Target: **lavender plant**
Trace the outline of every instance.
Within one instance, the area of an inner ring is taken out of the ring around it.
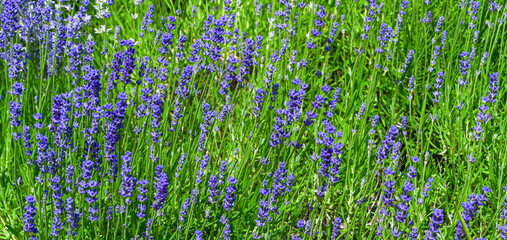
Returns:
[[[364,239],[507,239],[506,154],[505,68],[507,3],[495,1],[396,1],[220,0],[203,1],[101,0],[91,1],[3,0],[0,9],[0,112],[0,220],[0,239]]]

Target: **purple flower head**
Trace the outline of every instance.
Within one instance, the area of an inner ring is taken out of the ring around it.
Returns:
[[[182,222],[184,221],[187,214],[187,210],[190,208],[191,204],[190,198],[186,198],[182,205],[182,210],[180,212],[179,221]],[[181,229],[177,230],[180,231],[180,230]]]
[[[497,72],[493,72],[495,73],[490,74],[490,83],[488,93],[488,102],[493,103],[495,103],[497,100],[497,93],[500,87],[499,88],[498,81],[499,73]]]
[[[340,234],[340,225],[341,225],[343,221],[341,217],[335,217],[333,224],[333,227],[331,237],[332,240],[336,240]]]
[[[237,181],[234,177],[230,176],[229,176],[227,180],[228,180],[230,185],[226,189],[225,198],[222,204],[225,210],[230,211],[232,208],[233,207],[236,196],[235,194],[236,188],[235,183],[236,185]]]
[[[119,192],[122,197],[126,198],[125,201],[126,203],[130,203],[130,201],[129,197],[132,196],[134,190],[136,179],[132,177],[131,172],[131,166],[130,164],[132,159],[131,155],[133,154],[129,151],[127,151],[121,158],[123,163],[122,164],[122,170],[121,174],[122,178],[121,188],[120,188]]]
[[[24,87],[23,83],[18,82],[16,81],[13,85],[11,90],[10,90],[7,92],[13,96],[21,96],[25,88]]]
[[[417,228],[413,227],[411,232],[410,235],[410,240],[417,240],[419,235],[418,230]]]
[[[399,135],[399,131],[397,127],[394,125],[392,125],[383,140],[381,145],[379,145],[377,153],[378,161],[380,165],[387,157],[394,145],[396,137]]]
[[[218,197],[220,193],[219,192],[218,185],[219,187],[218,177],[217,179],[216,175],[212,174],[209,181],[208,180],[209,188],[209,194],[208,201],[213,204],[216,203]]]
[[[195,240],[203,240],[203,233],[201,231],[197,230],[195,232],[196,238],[195,236]]]
[[[36,200],[34,196],[29,195],[25,197],[25,199],[28,204],[25,206],[23,215],[22,219],[24,223],[24,228],[23,230],[28,233],[32,233],[33,234],[31,239],[37,239],[39,238],[35,235],[38,233],[38,229],[35,224],[35,220],[36,212],[37,210],[35,206]]]
[[[423,192],[420,194],[425,197],[429,196],[428,195],[428,191],[429,192],[432,186],[433,180],[434,182],[433,178],[430,177],[428,180],[428,181],[425,185],[423,189]]]
[[[359,111],[356,117],[358,121],[359,119],[360,121],[362,114],[363,116],[365,109],[366,111],[366,103],[363,103],[361,106]]]
[[[425,239],[437,239],[438,233],[440,233],[440,231],[439,229],[443,223],[444,214],[444,210],[442,209],[433,209],[433,214],[430,225],[430,229],[429,230],[426,234]]]
[[[152,205],[152,209],[159,211],[163,206],[165,204],[167,195],[169,182],[168,182],[166,173],[162,170],[163,166],[162,165],[158,165],[155,170],[155,189],[156,193],[154,197],[154,201]]]

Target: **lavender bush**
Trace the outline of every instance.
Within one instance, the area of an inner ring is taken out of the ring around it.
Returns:
[[[0,239],[375,239],[507,239],[506,125],[505,93],[507,3],[494,1],[386,1],[368,0],[324,1],[292,0],[267,1],[215,0],[206,1],[82,0],[1,0],[0,17],[0,135]]]

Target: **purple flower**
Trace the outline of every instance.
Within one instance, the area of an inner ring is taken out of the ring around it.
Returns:
[[[366,103],[363,103],[361,106],[359,111],[356,117],[358,121],[359,119],[360,121],[362,114],[363,116],[365,109],[366,111]]]
[[[21,96],[25,88],[24,87],[23,83],[20,83],[16,81],[13,85],[11,90],[10,90],[7,92],[13,96]]]
[[[404,231],[398,230],[398,229],[395,225],[391,231],[391,232],[393,236],[393,237],[398,238],[403,232]]]
[[[148,189],[146,187],[149,183],[149,181],[143,179],[138,182],[138,189],[139,193],[137,197],[138,201],[139,199],[140,204],[138,204],[138,209],[137,216],[140,218],[144,218],[145,216],[145,212],[146,206],[147,205],[143,204],[147,199],[147,198],[146,194],[148,193]]]
[[[331,237],[332,240],[336,240],[340,234],[340,225],[341,225],[343,221],[341,217],[335,217],[333,224],[333,227]]]
[[[316,48],[316,44],[311,40],[309,41],[307,41],[307,48],[310,50]]]
[[[432,115],[432,113],[430,113],[429,116],[430,119],[433,123],[436,119],[437,120],[438,115],[436,114]]]
[[[495,103],[497,100],[497,93],[500,87],[498,85],[498,81],[499,73],[497,72],[493,72],[495,73],[490,74],[490,83],[488,93],[488,102],[493,103]]]
[[[67,221],[69,226],[68,229],[68,237],[76,237],[78,232],[74,231],[79,228],[79,222],[82,215],[77,208],[74,207],[74,200],[72,197],[68,197],[66,200],[67,203],[65,209],[67,213]]]
[[[440,231],[439,229],[443,223],[444,214],[444,210],[442,209],[433,209],[433,214],[430,225],[430,229],[429,230],[425,236],[425,240],[436,240],[437,238],[438,233],[440,233]]]
[[[176,179],[177,178],[179,177],[179,173],[182,169],[185,162],[185,153],[182,153],[182,154],[178,162],[177,170],[175,174]]]
[[[152,116],[151,125],[153,129],[151,133],[150,133],[153,144],[157,144],[161,141],[160,136],[161,136],[161,132],[157,129],[160,125],[161,123],[161,119],[164,106],[164,104],[162,100],[162,95],[160,94],[156,94],[152,95],[151,107],[152,111]]]
[[[196,238],[195,236],[195,240],[203,240],[203,233],[201,231],[197,230],[195,232]]]
[[[120,77],[120,73],[122,69],[123,65],[123,52],[119,51],[114,54],[112,61],[111,70],[110,76],[109,74],[109,79],[106,92],[109,96],[109,94],[112,90],[116,88],[117,82],[117,81]]]
[[[190,96],[189,95],[190,89],[189,91],[187,84],[191,82],[190,81],[194,73],[194,69],[193,69],[192,65],[188,65],[182,69],[184,70],[182,71],[180,76],[180,80],[178,83],[177,90],[176,88],[175,94],[180,96],[181,98],[186,99]]]
[[[130,164],[132,159],[131,155],[133,154],[129,151],[128,151],[121,157],[122,161],[122,170],[121,174],[122,178],[121,188],[119,189],[119,193],[122,197],[126,198],[125,201],[128,205],[131,202],[130,197],[133,193],[135,185],[136,179],[132,177],[131,172],[131,166]]]
[[[413,227],[411,232],[410,235],[410,240],[417,240],[419,235],[418,230],[416,227]]]
[[[409,166],[409,172],[407,173],[407,177],[410,179],[415,179],[413,178],[417,177],[417,171],[415,167],[411,166]]]
[[[463,210],[461,214],[461,215],[467,226],[465,227],[469,228],[470,226],[470,221],[477,215],[479,207],[483,206],[485,204],[483,203],[487,201],[486,195],[482,194],[476,194],[472,193],[469,197],[467,202],[463,202],[462,204]],[[460,220],[456,229],[455,235],[455,239],[465,239],[465,234],[463,230],[463,227]]]
[[[507,239],[507,224],[504,223],[503,225],[498,228],[499,233],[500,231],[499,237],[504,240]]]
[[[471,67],[469,60],[470,58],[467,59],[467,58],[469,55],[470,54],[466,51],[463,51],[459,56],[462,58],[459,60],[460,72],[461,75],[465,75],[468,73],[468,69],[472,68]]]
[[[442,86],[442,84],[444,80],[444,74],[443,72],[439,72],[437,73],[438,77],[435,79],[434,88],[435,86],[435,90],[433,93],[434,98],[433,101],[434,103],[438,103],[440,101],[440,97],[441,93],[439,90]]]
[[[433,52],[432,57],[432,59],[430,61],[430,66],[428,68],[428,72],[433,72],[434,67],[436,64],[436,60],[438,59],[440,52],[440,46],[436,45]]]
[[[393,180],[388,180],[384,183],[385,189],[383,189],[384,193],[382,196],[383,203],[388,206],[393,206],[394,202],[394,198],[395,188],[394,190],[395,181]]]
[[[206,137],[206,133],[209,131],[208,129],[211,125],[212,124],[216,114],[216,111],[212,111],[210,105],[203,100],[202,107],[203,111],[203,115],[202,120],[203,118],[203,123],[200,125],[201,133],[199,140],[199,144],[198,149],[201,152],[206,149],[205,144]]]
[[[154,201],[152,204],[152,208],[157,211],[159,215],[161,215],[158,211],[162,208],[166,201],[166,200],[168,189],[169,182],[168,182],[166,173],[162,170],[163,166],[164,165],[158,165],[155,170],[155,189],[156,193],[154,197]]]
[[[179,221],[182,222],[185,220],[185,217],[187,213],[187,211],[190,207],[191,205],[190,198],[185,198],[187,199],[183,202],[182,206],[182,210],[180,212]],[[178,230],[179,232],[181,228],[179,226]]]
[[[63,220],[62,222],[59,216],[54,216],[52,222],[51,230],[52,228],[52,230],[50,234],[51,236],[56,237],[59,235],[61,229],[62,231],[64,223]]]
[[[441,16],[438,20],[435,28],[435,32],[439,32],[445,19],[444,16]]]
[[[253,108],[253,115],[258,118],[261,115],[263,99],[265,95],[265,93],[264,89],[260,88],[256,90],[256,95],[254,98],[254,102],[255,104]]]
[[[230,211],[232,208],[233,207],[236,196],[235,194],[236,188],[235,183],[236,185],[237,181],[234,177],[231,176],[227,178],[230,184],[229,187],[226,188],[225,198],[222,204],[225,210]]]
[[[21,109],[22,105],[20,102],[12,101],[11,101],[9,105],[9,111],[11,114],[10,119],[11,119],[10,123],[12,127],[16,127],[21,125],[21,120],[18,120],[21,114]],[[15,139],[18,139],[22,135],[20,134],[19,133],[19,137]]]
[[[414,50],[409,50],[404,62],[402,65],[402,68],[400,69],[400,73],[405,73],[406,71],[406,69],[410,63],[412,58],[413,58],[414,52],[415,54]]]
[[[376,231],[376,235],[381,237],[382,239],[383,234],[384,233],[382,233],[384,229],[383,227],[379,225],[378,227],[377,225]]]
[[[38,229],[35,224],[35,220],[36,212],[37,210],[35,206],[36,200],[34,196],[29,195],[25,197],[25,199],[28,204],[24,207],[25,212],[22,219],[24,223],[24,228],[23,230],[28,233],[32,233],[31,239],[34,240],[38,239],[37,235],[36,234],[38,233]]]
[[[100,186],[100,183],[97,182],[92,180],[89,180],[87,184],[83,184],[85,185],[87,189],[85,191],[87,195],[88,196],[84,199],[90,204],[88,210],[89,214],[88,219],[93,222],[97,221],[98,219],[98,209],[96,204],[98,191],[97,191],[96,187]]]
[[[396,220],[401,223],[405,222],[408,216],[409,211],[410,207],[410,201],[412,200],[412,196],[410,196],[410,192],[412,192],[415,188],[416,187],[412,184],[411,180],[405,180],[405,182],[403,186],[403,193],[400,197],[400,199],[404,202],[400,202],[397,206],[397,213],[395,217]]]
[[[231,231],[230,228],[230,224],[226,224],[223,231],[223,236],[224,240],[230,240],[230,235]]]
[[[128,97],[125,92],[122,92],[117,95],[119,101],[116,104],[116,108],[113,113],[112,119],[105,122],[106,128],[106,134],[105,155],[106,159],[110,162],[110,176],[112,179],[112,181],[116,181],[117,171],[117,157],[115,153],[116,148],[116,144],[120,139],[120,129],[123,128],[123,121],[128,106],[127,101]]]
[[[434,181],[432,177],[428,178],[428,182],[425,185],[421,194],[423,197],[427,197],[428,195],[428,193],[431,189],[433,181]]]
[[[209,188],[209,194],[208,201],[213,204],[216,203],[217,199],[217,198],[220,194],[218,187],[219,184],[218,181],[217,177],[213,174],[212,174],[209,181],[208,180]]]
[[[394,125],[392,125],[389,130],[384,139],[381,145],[380,144],[377,151],[378,163],[382,164],[384,159],[386,159],[389,153],[393,147],[395,142],[396,137],[398,136],[399,132],[398,128]]]
[[[31,126],[27,125],[23,127],[23,138],[24,144],[26,148],[25,154],[28,156],[31,156],[33,152],[31,149],[32,147],[32,145],[30,141],[31,140],[30,131],[30,127]],[[30,162],[29,164],[31,164]]]

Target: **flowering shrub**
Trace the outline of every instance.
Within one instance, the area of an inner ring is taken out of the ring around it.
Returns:
[[[0,239],[370,239],[507,239],[507,195],[505,125],[505,36],[506,4],[494,1],[354,1],[318,1],[298,0],[260,1],[221,0],[201,1],[95,1],[3,0],[0,9],[0,112],[0,130],[0,227]]]

